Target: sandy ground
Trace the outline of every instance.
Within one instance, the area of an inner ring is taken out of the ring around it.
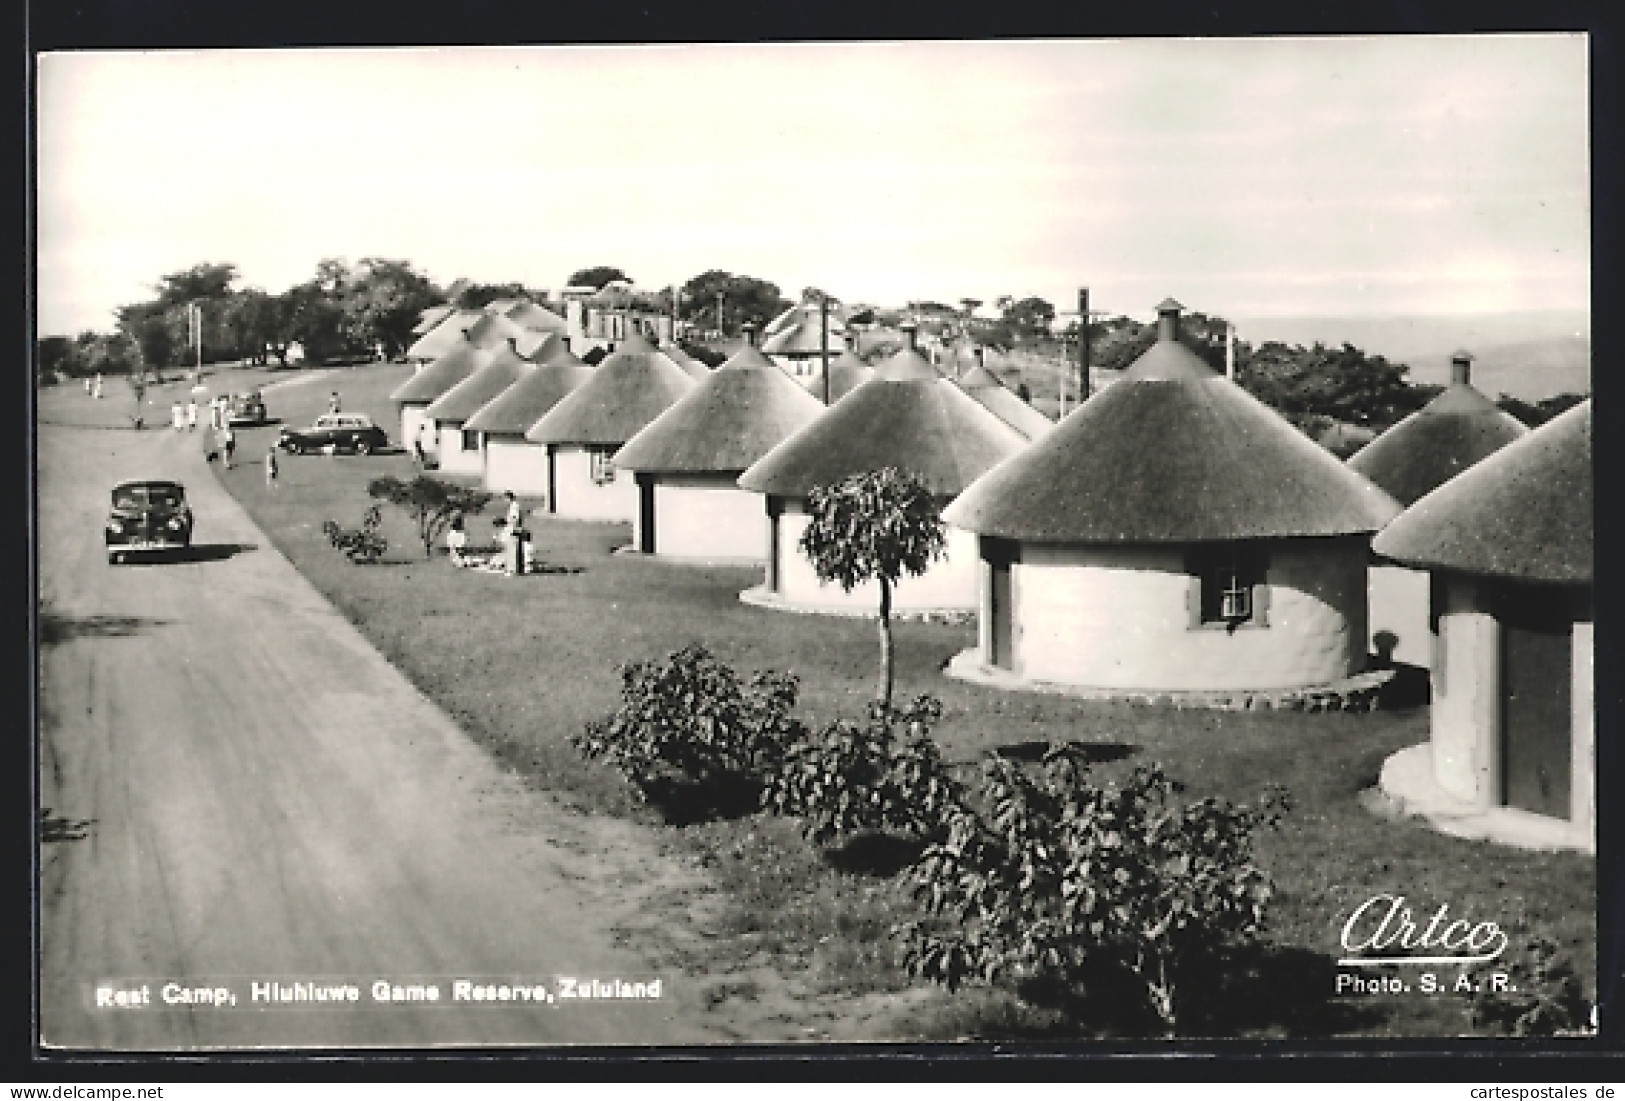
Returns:
[[[205,466],[195,434],[42,427],[39,442],[41,600],[66,623],[68,638],[42,651],[41,807],[49,808],[41,852],[41,1031],[44,1044],[69,1048],[152,1049],[552,1044],[680,1044],[782,1039],[804,1032],[761,1003],[712,1005],[698,977],[654,971],[612,933],[703,887],[633,825],[572,816],[502,772],[363,640],[265,540]],[[128,476],[174,476],[187,485],[199,543],[186,559],[109,567],[100,534],[112,483]],[[559,977],[663,981],[658,1002],[453,1003],[455,978],[539,982],[557,995]],[[355,983],[360,1001],[346,1008],[256,1008],[252,983]],[[439,986],[440,1003],[399,1005],[373,1001],[378,980]],[[167,985],[230,989],[235,1007],[164,1005]],[[145,1007],[97,1006],[98,992],[146,990]]]

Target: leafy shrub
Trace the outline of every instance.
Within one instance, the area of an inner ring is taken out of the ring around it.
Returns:
[[[923,841],[942,837],[961,795],[928,732],[942,714],[939,701],[923,695],[901,711],[871,704],[867,724],[836,721],[817,734],[810,734],[786,752],[782,767],[768,779],[763,803],[778,814],[802,817],[804,836],[817,845],[843,842],[862,832],[886,833]]]
[[[393,476],[377,477],[367,484],[369,497],[387,501],[402,510],[416,525],[426,558],[432,557],[434,546],[457,519],[480,513],[492,499],[492,494],[478,489],[453,485],[425,475],[419,475],[408,482]]]
[[[1175,786],[1156,765],[1137,768],[1123,784],[1093,784],[1085,767],[1065,747],[1052,752],[1036,780],[1005,759],[988,763],[980,795],[986,814],[964,805],[953,814],[947,839],[928,847],[914,871],[916,894],[935,922],[900,925],[909,972],[956,988],[969,981],[1032,980],[1080,993],[1103,976],[1128,977],[1166,1033],[1176,1030],[1181,981],[1206,972],[1229,949],[1261,936],[1272,884],[1253,859],[1253,835],[1260,825],[1275,825],[1288,804],[1280,788],[1268,792],[1256,810],[1210,798],[1182,804]]]
[[[1586,1032],[1592,1030],[1591,1009],[1572,961],[1548,938],[1536,936],[1528,942],[1522,956],[1512,961],[1507,971],[1508,987],[1499,990],[1486,982],[1478,988],[1470,1005],[1473,1026],[1515,1036],[1548,1036]]]
[[[378,562],[387,550],[388,543],[378,532],[381,522],[381,508],[375,503],[364,512],[361,526],[356,529],[346,529],[333,520],[325,521],[322,529],[332,546],[345,554],[353,564],[372,564]]]
[[[663,806],[672,815],[688,817],[755,808],[760,802],[763,777],[779,769],[786,747],[802,738],[802,727],[791,715],[799,693],[796,677],[764,670],[744,679],[700,645],[693,645],[671,653],[665,661],[632,662],[621,667],[621,705],[608,717],[588,724],[584,733],[571,739],[588,759],[603,759],[622,772],[644,798]]]

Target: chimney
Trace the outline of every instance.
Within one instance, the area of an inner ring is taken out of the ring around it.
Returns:
[[[902,323],[899,328],[905,335],[908,350],[918,352],[918,326],[911,321]]]
[[[1456,384],[1470,384],[1472,354],[1464,350],[1453,353],[1451,361],[1451,383]]]
[[[1164,300],[1157,306],[1158,316],[1158,330],[1157,337],[1159,341],[1169,341],[1178,339],[1178,320],[1182,305],[1170,297]]]

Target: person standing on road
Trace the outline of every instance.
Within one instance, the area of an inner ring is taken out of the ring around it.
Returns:
[[[183,405],[178,401],[174,401],[171,408],[172,426],[177,431],[185,429],[185,413]]]
[[[338,414],[341,410],[341,402],[339,392],[335,390],[331,393],[328,412],[330,414]]]
[[[91,396],[92,386],[92,381],[90,376],[86,376],[83,383],[85,392],[87,396]]]
[[[235,434],[230,425],[226,424],[221,432],[221,439],[223,462],[225,469],[231,469],[236,442]]]
[[[94,377],[92,392],[93,398],[100,399],[102,394],[102,375],[98,372]]]
[[[195,430],[197,426],[198,416],[198,409],[195,397],[188,400],[186,411],[187,430]]]
[[[420,469],[427,470],[427,458],[423,442],[425,428],[421,424],[413,440],[414,456]]]
[[[278,459],[276,445],[273,443],[268,450],[264,461],[265,467],[266,484],[268,489],[274,489],[277,483],[278,475]]]

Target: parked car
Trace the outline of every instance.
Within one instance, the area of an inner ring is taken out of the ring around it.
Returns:
[[[226,412],[227,423],[233,426],[263,424],[268,418],[267,408],[260,392],[256,391],[246,394],[232,394],[227,397]]]
[[[186,501],[184,488],[180,483],[167,480],[140,480],[120,483],[112,489],[111,511],[105,525],[104,533],[109,562],[113,564],[123,562],[129,554],[138,552],[183,549],[190,546],[193,533],[193,517]]]
[[[319,416],[309,429],[283,429],[279,435],[278,446],[292,454],[304,454],[328,449],[365,455],[384,448],[388,442],[386,434],[364,414],[336,413]]]

